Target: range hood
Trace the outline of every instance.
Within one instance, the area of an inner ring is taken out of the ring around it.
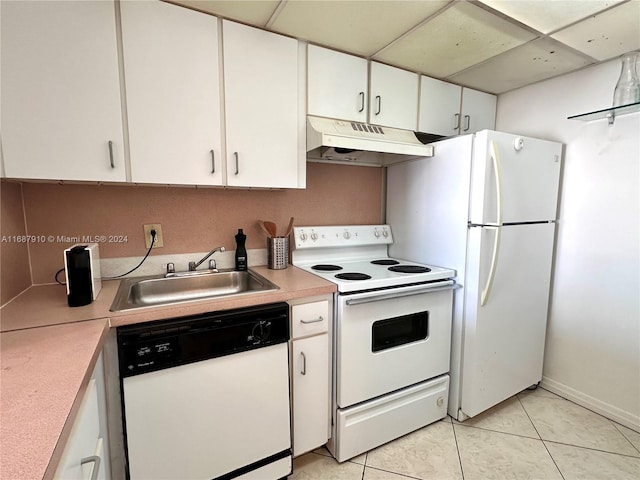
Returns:
[[[378,126],[362,123],[311,116],[307,116],[307,161],[312,161],[336,163],[349,163],[361,165],[383,166],[418,157],[433,157],[433,146],[424,144],[413,131]],[[431,142],[436,139],[426,139]]]

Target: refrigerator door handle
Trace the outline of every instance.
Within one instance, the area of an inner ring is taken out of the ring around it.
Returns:
[[[500,159],[498,155],[498,148],[495,141],[491,141],[489,147],[489,151],[493,164],[493,168],[496,185],[496,221],[497,225],[502,225],[502,177],[501,164]]]
[[[501,234],[502,228],[495,226],[486,226],[487,229],[495,230],[495,234],[493,250],[491,264],[488,277],[481,295],[481,301],[480,305],[484,306],[488,300],[494,280],[497,267],[500,244]]]

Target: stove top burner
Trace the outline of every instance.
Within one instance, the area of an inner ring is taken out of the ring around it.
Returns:
[[[397,261],[392,259],[384,259],[380,260],[375,260],[370,262],[371,264],[378,265],[396,265],[400,263],[400,262]]]
[[[320,264],[310,267],[314,270],[321,271],[335,271],[342,270],[342,267],[337,265],[325,264]]]
[[[414,265],[397,265],[388,268],[389,271],[401,273],[426,273],[431,271],[431,269],[427,267],[420,266]]]
[[[349,273],[344,273],[336,274],[335,277],[336,278],[343,280],[367,280],[373,278],[369,275],[361,273],[360,273],[347,272]]]

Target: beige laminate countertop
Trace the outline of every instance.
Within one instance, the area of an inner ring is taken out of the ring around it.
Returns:
[[[59,461],[100,351],[104,336],[109,329],[106,318],[74,324],[56,325],[4,333],[0,335],[0,365],[2,370],[0,404],[0,478],[8,480],[30,480],[51,478]]]
[[[252,294],[214,300],[202,300],[168,306],[116,312],[109,311],[120,282],[116,280],[104,282],[98,299],[88,306],[68,308],[65,287],[58,285],[33,286],[0,309],[0,366],[1,370],[0,401],[1,432],[0,443],[0,478],[10,480],[52,479],[108,330],[112,327],[215,311],[331,294],[337,290],[335,285],[293,266],[283,270],[269,270],[265,265],[250,268],[279,286],[277,291]]]

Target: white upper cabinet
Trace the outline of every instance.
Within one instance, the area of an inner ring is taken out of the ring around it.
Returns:
[[[226,140],[227,184],[233,186],[287,188],[295,188],[299,186],[298,175],[299,163],[298,132],[299,115],[298,100],[298,40],[224,20],[223,24],[224,76]]]
[[[495,129],[495,123],[497,100],[497,96],[464,87],[462,89],[461,129],[461,133],[474,133],[486,129]]]
[[[130,146],[131,178],[132,182],[173,184],[222,185],[224,155],[221,129],[218,18],[163,2],[121,1],[121,14],[125,79]]]
[[[369,115],[369,123],[373,124],[410,130],[417,130],[419,74],[375,62],[371,62],[371,81]]]
[[[458,135],[460,123],[461,91],[460,86],[421,75],[420,110],[418,131],[428,133],[445,136]]]
[[[114,2],[109,1],[57,2],[2,1],[1,5],[2,57],[2,135],[5,176],[15,178],[121,182],[126,180]]]
[[[362,122],[367,122],[368,84],[368,65],[365,59],[309,44],[308,49],[308,67],[307,71],[308,79],[308,114],[317,116]]]
[[[421,132],[445,136],[473,133],[485,129],[495,129],[496,101],[496,96],[428,77],[422,76],[420,82],[420,101],[418,129]]]

